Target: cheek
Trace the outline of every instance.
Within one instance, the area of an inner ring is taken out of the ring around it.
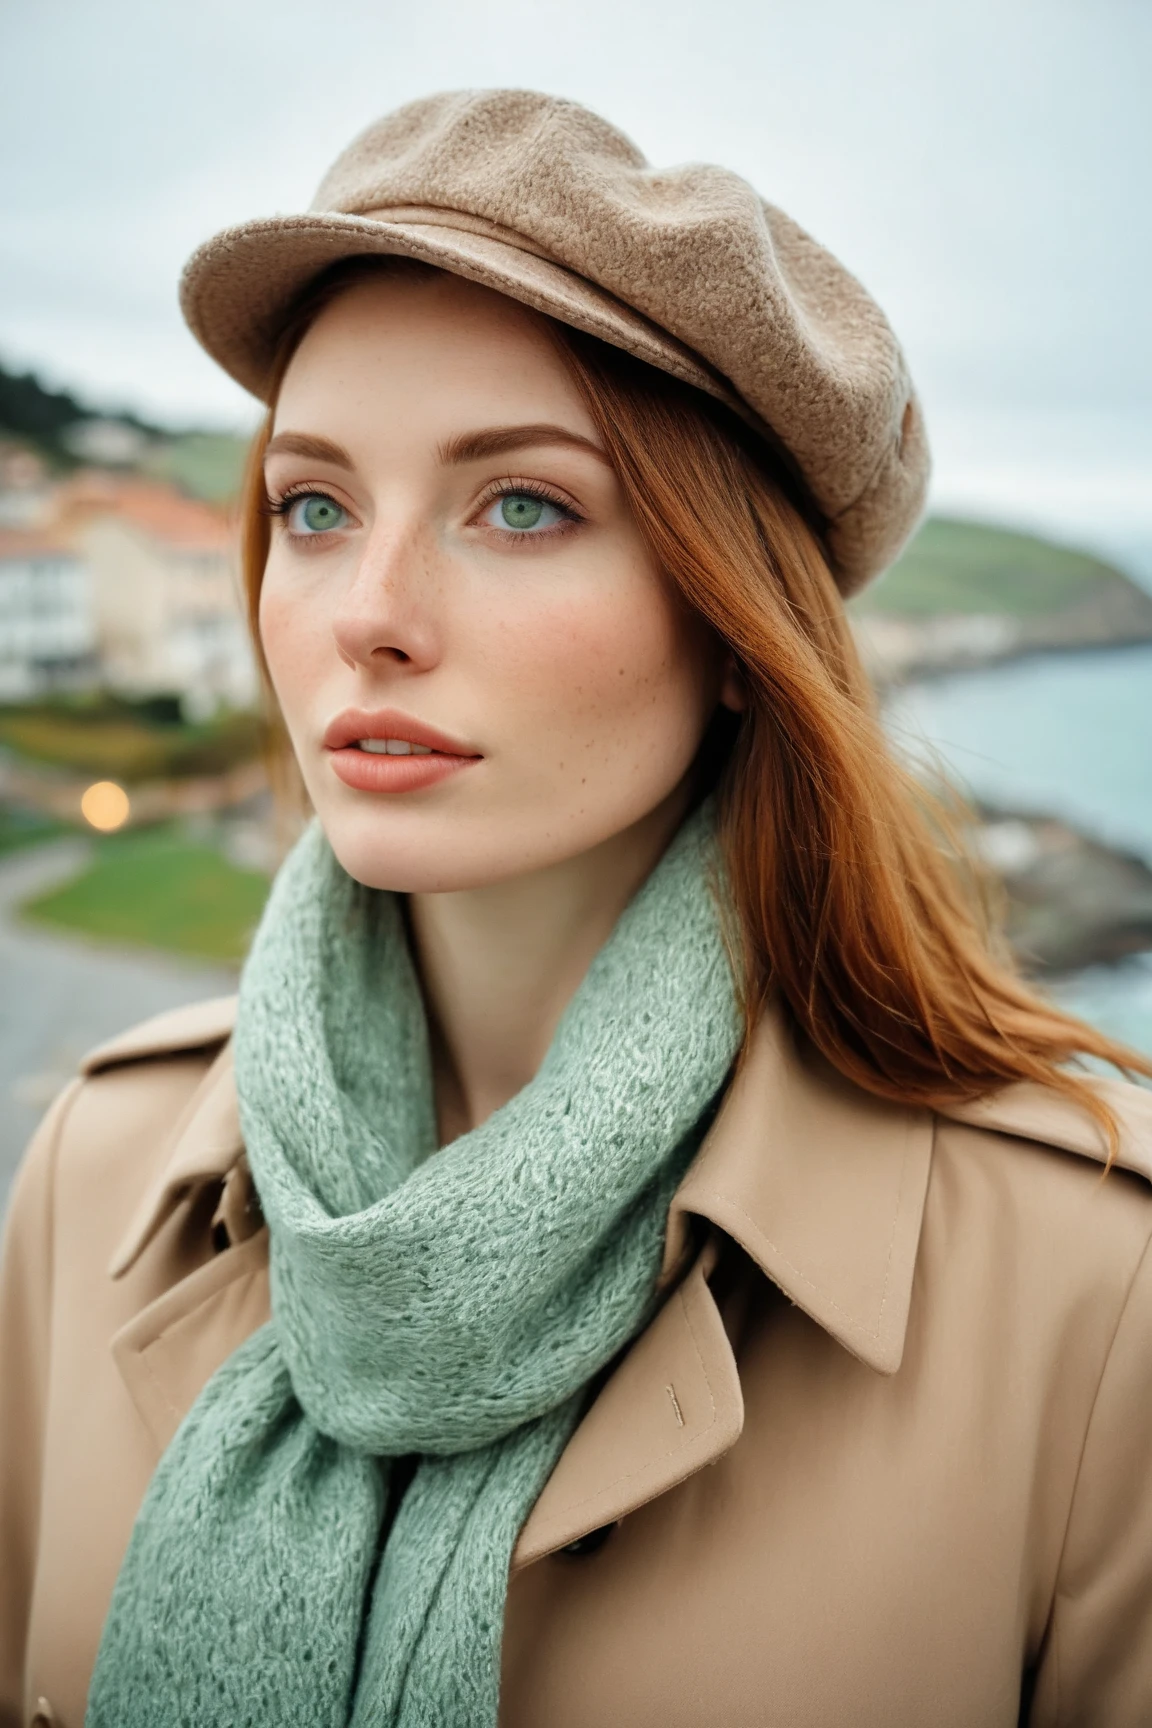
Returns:
[[[642,584],[623,582],[540,609],[527,618],[507,618],[496,631],[491,662],[503,666],[501,683],[508,696],[510,715],[523,742],[539,754],[542,766],[633,769],[642,771],[646,762],[692,755],[703,727],[708,701],[704,650],[654,577]],[[584,761],[573,763],[571,751],[581,751]]]

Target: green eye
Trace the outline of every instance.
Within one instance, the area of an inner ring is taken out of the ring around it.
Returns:
[[[295,501],[291,506],[288,524],[291,531],[304,535],[317,535],[343,526],[347,512],[333,499],[323,494],[308,494]]]
[[[542,518],[546,505],[545,500],[528,494],[508,494],[500,502],[500,513],[503,523],[509,528],[522,530],[536,527]]]

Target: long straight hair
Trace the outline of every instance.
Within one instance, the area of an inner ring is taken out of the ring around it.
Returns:
[[[642,534],[668,581],[736,656],[748,699],[741,717],[719,716],[705,744],[700,770],[716,791],[736,968],[746,1023],[751,1028],[772,1000],[782,1003],[795,1028],[844,1076],[877,1096],[939,1109],[974,1099],[1016,1080],[1040,1083],[1072,1098],[1098,1122],[1114,1156],[1118,1133],[1111,1111],[1084,1074],[1069,1066],[1085,1055],[1152,1076],[1152,1062],[1042,999],[1021,977],[989,915],[989,898],[964,850],[959,806],[931,793],[892,756],[821,541],[818,520],[782,460],[724,408],[696,390],[597,340],[543,319],[586,403]],[[284,329],[270,390],[272,407],[252,449],[242,502],[243,566],[250,629],[273,709],[258,627],[259,595],[270,542],[262,465],[280,379],[302,335],[322,308],[353,282],[383,270],[432,275],[429,267],[400,260],[356,259],[336,266],[308,288]]]

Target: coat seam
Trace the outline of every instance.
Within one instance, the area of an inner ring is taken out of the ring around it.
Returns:
[[[1061,1590],[1061,1576],[1067,1554],[1073,1520],[1088,1446],[1102,1389],[1120,1331],[1126,1318],[1134,1289],[1152,1247],[1152,1231],[1150,1229],[1130,1275],[1102,1361],[1082,1439],[1072,1488],[1052,1593],[1051,1625],[1055,1699],[1054,1728],[1058,1728],[1063,1717],[1059,1652],[1060,1638],[1058,1607]]]
[[[58,1259],[57,1245],[58,1223],[58,1192],[60,1155],[64,1131],[84,1087],[84,1082],[77,1077],[71,1081],[67,1092],[61,1100],[60,1111],[48,1150],[50,1209],[50,1223],[49,1242],[50,1256],[47,1281],[53,1314],[55,1310],[55,1278]]]

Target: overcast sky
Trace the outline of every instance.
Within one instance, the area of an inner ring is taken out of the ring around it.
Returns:
[[[174,298],[181,263],[200,240],[233,220],[306,206],[325,167],[356,131],[386,109],[438,88],[521,84],[572,96],[604,112],[660,164],[713,159],[739,170],[834,250],[874,291],[905,343],[927,407],[937,458],[936,500],[1105,539],[1152,542],[1152,174],[1152,4],[1147,0],[633,0],[136,0],[0,0],[0,353],[111,408],[127,405],[172,422],[248,425],[251,405],[184,333]]]

